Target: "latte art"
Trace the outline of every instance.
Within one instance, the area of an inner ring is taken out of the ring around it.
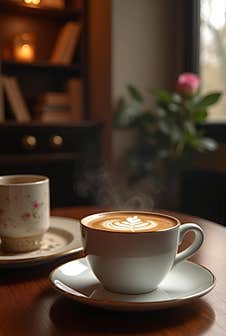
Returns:
[[[146,232],[166,230],[178,224],[173,218],[159,214],[155,213],[135,212],[123,212],[117,211],[115,212],[105,213],[98,215],[91,215],[86,218],[83,223],[84,225],[97,230],[126,233],[137,233]]]
[[[133,232],[140,231],[148,230],[152,229],[157,226],[156,222],[152,220],[143,220],[137,216],[135,215],[136,216],[128,217],[124,220],[113,219],[109,219],[105,221],[103,221],[103,227],[107,229],[118,231],[124,231],[128,232],[129,231]]]

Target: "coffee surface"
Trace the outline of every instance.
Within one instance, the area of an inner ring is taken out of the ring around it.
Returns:
[[[96,229],[100,230],[116,232],[140,232],[159,231],[171,228],[177,224],[176,220],[171,219],[171,218],[153,214],[120,213],[121,214],[111,214],[100,216],[85,223],[86,226]]]

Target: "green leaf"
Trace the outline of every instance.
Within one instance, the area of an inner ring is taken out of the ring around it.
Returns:
[[[221,93],[217,92],[216,92],[209,94],[203,97],[200,102],[196,106],[199,108],[206,108],[206,107],[214,104],[218,101],[221,96]]]
[[[182,98],[181,95],[180,95],[177,93],[173,93],[172,98],[173,102],[177,104],[180,104],[182,102]]]
[[[208,114],[207,113],[206,109],[201,107],[202,108],[198,108],[200,109],[194,111],[193,116],[193,120],[197,122],[202,122],[206,120]]]
[[[151,89],[151,93],[157,98],[159,102],[164,104],[168,104],[172,102],[172,96],[168,91],[164,90],[157,89],[153,89],[152,91]]]
[[[163,119],[159,121],[158,126],[159,124],[159,130],[160,128],[161,132],[167,135],[171,134],[172,131],[171,126],[165,119]]]
[[[174,113],[179,111],[177,110],[179,109],[177,104],[173,103],[170,103],[168,107],[168,109],[169,111]]]
[[[156,112],[156,116],[160,118],[164,118],[167,114],[167,112],[165,108],[159,106],[158,108],[157,106]]]
[[[142,112],[135,107],[130,105],[126,107],[124,111],[119,111],[115,113],[115,125],[118,125],[118,127],[127,127],[131,126],[136,118],[136,117]]]
[[[120,98],[117,104],[116,111],[113,116],[113,125],[115,128],[119,128],[123,126],[122,125],[123,114],[126,108],[127,104],[127,103],[124,98]]]
[[[143,103],[144,101],[144,99],[142,95],[138,89],[137,89],[132,85],[128,84],[130,85],[127,85],[127,88],[131,97],[136,101],[140,103]]]
[[[142,113],[141,107],[140,104],[135,103],[133,104],[129,104],[125,99],[121,98],[118,103],[116,110],[116,111],[114,114],[113,123],[114,127],[119,128],[124,127],[128,127],[132,124],[134,119]]]
[[[200,139],[199,138],[198,146],[200,151],[204,151],[207,150],[212,151],[217,149],[218,145],[216,141],[210,138],[205,137]]]
[[[143,131],[148,128],[149,128],[149,126],[154,124],[155,122],[155,116],[149,111],[142,111],[142,113],[140,113],[134,118],[132,122],[132,126],[139,128]]]
[[[175,143],[179,142],[182,136],[182,134],[181,130],[177,125],[173,125],[172,127],[170,136],[173,143]]]
[[[194,135],[196,133],[196,129],[192,121],[188,120],[186,120],[184,124],[185,129],[190,135]]]

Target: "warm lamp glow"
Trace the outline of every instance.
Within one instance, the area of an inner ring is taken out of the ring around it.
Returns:
[[[14,42],[14,57],[17,61],[26,62],[30,62],[34,61],[35,57],[35,50],[33,42],[32,35],[30,34],[23,34],[15,37]]]
[[[30,61],[34,59],[34,51],[32,47],[28,44],[23,44],[25,45],[22,45],[20,49],[16,50],[18,51],[18,55],[21,55],[18,57],[20,57],[25,60],[29,60]]]
[[[24,3],[27,4],[37,5],[40,4],[41,0],[24,0]]]

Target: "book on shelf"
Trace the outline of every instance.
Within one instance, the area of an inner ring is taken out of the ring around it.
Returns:
[[[67,93],[63,92],[46,92],[39,96],[39,102],[44,104],[48,106],[48,105],[52,106],[57,105],[68,105],[68,101],[69,101]]]
[[[40,120],[44,122],[82,122],[84,114],[83,103],[83,82],[79,79],[74,78],[67,81],[65,92],[46,92],[39,96],[37,105],[36,106],[36,120]]]
[[[62,123],[71,122],[71,119],[70,114],[63,110],[61,111],[47,111],[43,113],[41,121],[45,123]]]
[[[13,115],[18,122],[27,122],[31,120],[31,118],[25,101],[20,88],[16,77],[10,76],[3,76],[3,85],[4,91],[11,107]]]
[[[60,32],[55,44],[52,54],[50,58],[50,62],[54,64],[60,64],[69,65],[72,61],[75,49],[78,43],[80,37],[81,29],[81,23],[76,22],[72,22],[68,21],[63,27]]]
[[[67,94],[63,92],[46,92],[39,97],[38,102],[36,106],[36,119],[40,120],[43,122],[57,122],[55,123],[63,122],[67,122],[71,120],[71,115],[70,106]]]
[[[81,122],[84,118],[84,107],[83,100],[84,102],[83,89],[83,82],[81,79],[73,78],[68,80],[67,85],[67,90],[69,98],[69,100],[71,108],[71,112],[72,120],[75,122]]]

